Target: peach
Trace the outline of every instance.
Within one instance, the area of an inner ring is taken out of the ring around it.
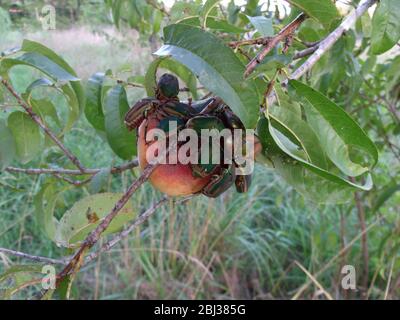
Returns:
[[[201,191],[206,184],[210,181],[211,175],[203,178],[193,177],[192,170],[189,164],[182,164],[178,162],[177,164],[160,164],[150,176],[149,180],[154,187],[160,191],[170,196],[184,196],[193,194]],[[146,132],[151,129],[157,127],[159,120],[154,117],[150,117],[142,122],[138,130],[138,151],[139,167],[143,170],[151,159],[147,159],[146,153],[149,146],[155,143],[159,143],[156,141],[151,141],[146,143],[145,136]]]

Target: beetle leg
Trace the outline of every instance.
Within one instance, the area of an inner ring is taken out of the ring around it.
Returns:
[[[210,182],[202,189],[202,193],[208,197],[215,198],[217,197],[230,188],[234,182],[235,178],[235,174],[231,167],[229,168],[221,168],[220,174],[216,174],[212,176]]]
[[[157,102],[157,100],[150,98],[146,98],[139,101],[126,113],[125,118],[124,120],[125,124],[129,130],[133,130],[135,128],[139,127],[142,122],[145,118],[146,117],[145,113],[149,111],[149,109],[153,108],[152,104],[153,102]]]
[[[151,144],[151,142],[149,141],[147,141],[147,136],[148,122],[145,123],[144,134],[144,138],[145,136],[144,142],[146,146],[147,144],[147,146]]]
[[[222,102],[222,99],[218,97],[214,97],[212,101],[203,108],[203,110],[201,110],[199,114],[210,114],[218,108]]]
[[[221,119],[226,126],[231,129],[242,129],[244,134],[245,127],[243,123],[237,115],[231,110],[229,106],[222,104],[218,109],[217,111],[220,116],[221,114]]]
[[[237,192],[242,193],[243,193],[247,192],[251,184],[252,174],[248,175],[237,175],[235,181],[235,185]],[[236,166],[236,170],[237,169],[241,170],[239,166]]]

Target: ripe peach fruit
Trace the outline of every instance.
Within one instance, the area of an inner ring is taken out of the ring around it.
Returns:
[[[170,196],[184,196],[193,194],[198,192],[210,181],[211,175],[203,178],[193,177],[192,170],[189,164],[180,164],[179,162],[176,164],[161,164],[151,173],[149,180],[154,187],[160,191]],[[138,151],[139,167],[143,170],[151,159],[146,159],[146,152],[150,145],[160,143],[156,141],[146,142],[145,137],[146,132],[153,128],[156,128],[159,122],[157,118],[151,116],[142,122],[138,130]]]

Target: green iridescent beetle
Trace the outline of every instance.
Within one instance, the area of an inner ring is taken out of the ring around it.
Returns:
[[[246,147],[245,145],[246,139],[245,127],[239,117],[233,113],[233,111],[218,97],[216,98],[212,98],[192,104],[192,108],[199,114],[195,117],[201,117],[198,115],[207,116],[210,118],[210,122],[214,123],[214,119],[218,118],[225,128],[232,130],[239,129],[242,131],[242,150],[245,151]],[[251,182],[252,175],[246,174],[244,172],[241,174],[234,174],[234,182],[236,189],[239,193],[247,192]],[[232,171],[243,171],[243,169],[236,163],[234,158],[233,160],[234,167],[225,170]],[[205,165],[200,164],[193,166],[195,172],[202,172],[201,169]],[[223,185],[226,183],[227,179],[216,179],[215,183]],[[199,127],[205,128],[208,126],[199,124]],[[220,130],[220,126],[215,126],[215,129]],[[193,117],[189,122],[194,120]],[[218,192],[214,193],[218,195]]]
[[[156,93],[156,97],[151,97],[145,98],[139,101],[129,110],[125,116],[125,123],[129,130],[137,129],[140,125],[149,115],[154,114],[161,120],[170,117],[176,117],[176,119],[180,119],[187,120],[195,114],[195,110],[188,105],[180,102],[178,97],[179,91],[179,86],[178,79],[174,76],[170,74],[163,74],[160,78],[157,84]]]
[[[244,126],[242,122],[220,98],[215,97],[193,103],[181,103],[178,97],[179,91],[179,83],[177,78],[170,74],[164,74],[160,78],[157,84],[156,93],[156,97],[151,97],[145,98],[137,102],[127,113],[125,117],[125,123],[129,130],[137,129],[146,118],[151,115],[156,115],[159,120],[158,127],[166,132],[169,130],[171,121],[175,122],[178,130],[185,128],[189,128],[193,129],[200,134],[202,129],[214,129],[218,131],[238,129],[244,130]],[[205,195],[209,197],[217,197],[227,190],[234,184],[238,192],[247,192],[250,182],[251,175],[243,176],[235,174],[235,169],[239,168],[233,160],[233,164],[213,163],[210,160],[203,163],[191,164],[193,175],[199,177],[211,176],[210,182],[200,191]],[[222,161],[223,151],[222,146],[220,150]],[[201,157],[201,150],[199,150],[199,157]]]

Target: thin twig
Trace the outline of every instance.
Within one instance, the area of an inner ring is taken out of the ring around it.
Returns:
[[[88,183],[92,180],[93,176],[90,177],[84,180],[74,180],[60,174],[55,173],[54,176],[55,177],[64,181],[77,187],[81,186]]]
[[[162,154],[157,162],[147,165],[141,174],[128,188],[112,209],[102,221],[85,239],[82,244],[73,256],[67,265],[58,275],[56,285],[58,285],[62,282],[64,278],[70,274],[74,274],[79,271],[82,259],[87,251],[94,246],[99,239],[101,235],[109,226],[112,221],[129,200],[135,191],[145,182],[146,182],[152,173],[158,166],[158,164],[166,160],[169,153],[175,151],[177,147],[177,141],[173,140],[170,144],[169,148]]]
[[[166,203],[168,201],[168,197],[163,197],[161,200],[154,204],[146,210],[141,214],[122,231],[115,236],[109,241],[103,245],[96,251],[93,252],[87,256],[84,262],[84,266],[89,263],[95,259],[103,253],[109,250],[122,240],[128,236],[136,227],[142,224],[150,218],[150,216],[154,214],[156,210]],[[72,257],[64,257],[59,259],[55,259],[41,256],[37,256],[18,251],[8,249],[4,248],[0,248],[0,253],[16,256],[21,258],[38,262],[42,262],[52,264],[67,265],[70,261]],[[195,195],[190,196],[175,200],[176,203],[182,203],[187,201],[194,197]]]
[[[324,39],[318,43],[318,47],[314,53],[297,69],[284,81],[282,82],[282,86],[286,87],[288,83],[288,80],[293,79],[295,80],[300,78],[304,74],[311,69],[316,62],[322,57],[322,55],[330,49],[336,41],[338,41],[341,35],[350,28],[361,15],[371,6],[377,1],[375,0],[363,0],[355,10],[347,16],[337,28]],[[271,105],[276,101],[276,94],[273,90],[268,98],[268,104]]]
[[[385,300],[387,300],[389,295],[391,283],[393,271],[394,263],[396,259],[396,257],[393,257],[391,264],[391,265],[388,277],[387,285],[385,290],[384,299]]]
[[[360,226],[360,228],[363,234],[361,240],[361,244],[363,259],[363,269],[362,284],[365,294],[368,289],[369,267],[368,268],[369,259],[368,244],[367,233],[365,232],[366,228],[365,216],[365,212],[360,196],[358,192],[354,192],[354,197],[356,204]],[[350,180],[354,181],[354,177]],[[366,294],[363,296],[366,297]]]
[[[251,61],[251,57],[249,53],[248,53],[244,50],[241,48],[237,48],[237,51],[241,54],[249,61]]]
[[[7,80],[3,79],[1,81],[5,87],[15,98],[20,106],[23,107],[28,114],[32,119],[49,137],[64,153],[78,169],[82,172],[86,169],[85,168],[78,159],[78,158],[71,153],[57,137],[45,124],[39,116],[35,113],[30,105],[28,105],[14,89]]]
[[[303,13],[302,13],[294,20],[286,26],[275,36],[270,39],[265,46],[256,56],[256,57],[252,59],[246,67],[244,74],[244,78],[248,76],[266,56],[277,44],[293,34],[293,33],[301,24],[305,20],[307,16]]]
[[[241,46],[248,45],[267,45],[272,39],[272,37],[261,37],[259,38],[253,39],[249,39],[237,41],[232,41],[228,43],[229,46],[235,49]]]
[[[381,96],[380,99],[387,104],[388,109],[391,113],[396,121],[400,124],[400,112],[397,110],[396,109],[395,103],[390,102],[385,96]]]
[[[293,59],[294,60],[300,59],[309,55],[313,53],[318,49],[318,45],[315,45],[315,46],[307,48],[303,50],[299,51],[294,54]]]
[[[70,175],[94,175],[103,169],[97,168],[91,169],[85,168],[83,171],[70,169],[60,168],[28,168],[6,167],[5,171],[17,173],[22,173],[34,175],[46,174],[50,174],[55,175],[55,174]],[[119,173],[123,171],[129,170],[138,166],[138,161],[139,160],[135,159],[131,161],[121,165],[112,167],[110,171],[112,173]]]
[[[168,201],[168,197],[163,197],[161,200],[154,204],[140,215],[122,231],[114,237],[109,241],[102,245],[100,249],[88,255],[85,260],[85,264],[86,264],[97,258],[102,252],[108,251],[123,239],[127,237],[135,228],[146,221],[151,215],[155,213],[155,211]]]
[[[74,255],[66,267],[58,274],[58,278],[57,283],[59,284],[71,271],[75,271],[75,268],[77,264],[81,259],[85,252],[93,246],[97,242],[101,235],[108,227],[112,221],[120,211],[125,205],[136,190],[146,181],[157,166],[158,165],[148,165],[144,170],[139,178],[132,183],[127,190],[115,205],[111,211],[102,221],[86,238],[81,246]]]
[[[332,296],[327,292],[314,276],[302,265],[297,261],[295,259],[294,263],[307,275],[310,279],[322,292],[326,297],[329,300],[333,300]]]
[[[359,4],[357,8],[344,19],[338,27],[323,40],[319,43],[318,48],[297,70],[293,72],[290,78],[293,79],[298,79],[309,70],[310,70],[315,63],[320,59],[322,55],[330,49],[337,40],[341,37],[343,33],[349,30],[354,24],[359,17],[371,6],[377,1],[375,0],[364,0]]]
[[[167,202],[169,198],[168,197],[164,197],[146,210],[141,214],[122,231],[111,239],[111,240],[101,246],[101,248],[94,252],[88,255],[85,260],[85,265],[97,258],[101,253],[108,251],[113,247],[119,242],[128,236],[135,228],[143,223],[149,219],[151,215],[155,214],[155,211]],[[176,203],[182,203],[191,199],[196,196],[192,195],[173,201]]]
[[[160,5],[152,0],[148,0],[147,3],[164,14],[168,17],[170,17],[170,13],[166,10],[163,4]]]
[[[60,259],[56,259],[45,257],[33,255],[18,251],[4,248],[0,248],[0,253],[2,253],[7,254],[34,261],[38,262],[42,262],[52,264],[58,264],[65,265],[68,261],[68,259],[64,258]]]
[[[178,90],[181,92],[190,92],[190,88],[186,87],[183,87]],[[196,90],[203,90],[206,88],[202,86],[199,87],[197,87]]]

